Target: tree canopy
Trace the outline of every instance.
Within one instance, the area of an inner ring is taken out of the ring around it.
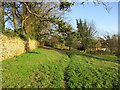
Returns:
[[[17,35],[23,38],[28,42],[28,37],[31,38],[33,38],[39,41],[40,43],[41,44],[50,46],[55,47],[58,45],[60,45],[61,47],[65,46],[70,48],[68,49],[76,48],[74,49],[82,50],[86,51],[88,49],[95,48],[97,41],[94,37],[94,36],[96,33],[96,29],[94,25],[94,23],[88,23],[87,20],[77,19],[76,20],[77,30],[74,31],[72,26],[67,22],[64,19],[64,17],[65,13],[69,11],[70,7],[79,3],[75,2],[64,2],[61,0],[59,1],[61,2],[2,2],[2,6],[1,4],[2,10],[2,14],[0,20],[1,18],[2,23],[0,24],[2,27],[2,32],[5,33],[13,33],[8,35],[10,35],[15,34],[13,35]],[[110,43],[116,42],[117,40],[115,36],[111,37],[105,36],[104,39],[100,39],[101,43],[104,43],[102,42],[103,40],[111,52],[112,54],[114,49],[115,52],[115,49],[111,48],[116,45],[112,45],[111,47]],[[106,10],[109,11],[110,9],[111,8],[107,6],[110,4],[106,3],[105,3],[99,0],[95,0],[94,2],[93,0],[94,5],[103,5]],[[9,29],[5,29],[6,25],[5,27],[6,22],[11,24],[13,28],[13,30]],[[85,1],[78,4],[80,5],[86,4],[85,3],[88,1]],[[26,51],[29,51],[29,48],[27,48]],[[25,46],[28,47],[28,45]]]

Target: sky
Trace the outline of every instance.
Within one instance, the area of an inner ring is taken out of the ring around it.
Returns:
[[[119,28],[118,32],[120,35],[120,16],[118,16],[118,28]],[[118,4],[118,9],[119,11],[120,9],[120,2],[118,3],[119,5]],[[120,10],[118,13],[118,15],[120,15]]]
[[[110,11],[110,13],[108,13],[102,5],[96,6],[91,2],[88,2],[90,3],[83,5],[85,6],[79,5],[75,5],[71,7],[71,11],[68,13],[67,13],[66,17],[67,17],[66,21],[68,21],[73,27],[74,28],[76,29],[76,19],[80,19],[81,18],[82,20],[86,20],[85,19],[89,22],[94,22],[94,23],[96,27],[97,32],[99,33],[96,33],[100,36],[102,36],[106,34],[107,33],[111,34],[110,35],[114,34],[118,34],[118,3],[116,2],[111,2],[109,3],[109,7],[113,7],[112,8]]]

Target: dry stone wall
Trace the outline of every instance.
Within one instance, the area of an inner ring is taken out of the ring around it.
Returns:
[[[29,46],[30,50],[34,49],[38,47],[38,42],[34,40],[30,40],[29,38]]]
[[[0,34],[0,40],[1,38],[0,42],[0,46],[1,52],[0,51],[1,55],[0,59],[1,57],[1,60],[4,60],[15,56],[21,54],[25,52],[25,41],[21,39],[18,37],[8,37],[2,34]],[[37,48],[38,42],[34,40],[29,39],[29,46],[30,50]]]

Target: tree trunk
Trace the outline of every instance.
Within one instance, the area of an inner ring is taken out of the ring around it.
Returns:
[[[12,2],[12,6],[13,4],[12,9],[13,18],[14,28],[16,31],[17,27],[17,22],[15,14],[15,2]]]
[[[25,41],[25,49],[26,53],[30,52],[29,44],[29,40],[28,37]]]
[[[70,45],[69,50],[71,50],[71,46]]]
[[[5,29],[5,25],[4,18],[4,2],[2,2],[2,33]]]

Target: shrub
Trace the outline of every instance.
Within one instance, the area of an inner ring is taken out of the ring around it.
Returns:
[[[28,36],[23,34],[19,34],[20,38],[25,41],[28,40]]]
[[[101,55],[110,55],[110,52],[101,50],[96,50],[98,51],[92,51],[86,52],[90,54]]]
[[[4,30],[3,33],[5,35],[9,37],[18,37],[19,35],[15,32],[13,30],[7,29],[8,30]]]

